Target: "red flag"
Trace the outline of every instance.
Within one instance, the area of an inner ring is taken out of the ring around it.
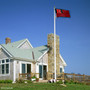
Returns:
[[[56,13],[56,17],[70,17],[70,15],[69,10],[57,9],[55,9]]]

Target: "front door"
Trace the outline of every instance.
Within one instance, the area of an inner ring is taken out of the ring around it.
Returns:
[[[46,80],[47,78],[47,66],[45,64],[43,67],[43,79]]]
[[[46,78],[47,77],[47,66],[46,65],[43,65],[43,68],[42,68],[42,65],[39,65],[39,78],[42,78],[43,77],[44,80],[48,79]],[[43,70],[42,70],[43,69]]]
[[[27,64],[27,73],[31,73],[31,64]]]

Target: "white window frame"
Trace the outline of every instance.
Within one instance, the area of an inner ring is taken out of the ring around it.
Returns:
[[[31,64],[31,73],[32,71],[32,63],[31,62],[23,61],[18,62],[20,63],[20,73],[22,73],[22,64],[25,64],[25,73],[27,73],[27,64]]]
[[[0,59],[1,62],[0,65],[4,65],[9,64],[9,73],[7,74],[6,75],[6,70],[5,68],[5,73],[3,74],[2,75],[2,70],[1,68],[1,72],[0,76],[6,76],[10,75],[10,63],[10,59],[8,58],[2,58],[4,59]],[[5,63],[2,63],[2,60],[5,60]],[[8,59],[9,61],[9,62],[6,62],[6,59]]]

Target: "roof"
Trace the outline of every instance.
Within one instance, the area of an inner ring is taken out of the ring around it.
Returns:
[[[42,46],[34,48],[27,49],[23,49],[17,48],[20,44],[26,40],[28,39],[24,39],[16,42],[5,44],[1,44],[1,45],[6,51],[7,49],[7,53],[8,51],[12,56],[12,57],[16,58],[20,58],[27,59],[31,61],[35,61],[39,59],[39,57],[41,57],[44,53],[48,51],[49,49],[47,46],[47,45]],[[32,53],[32,51],[34,55],[34,59]]]

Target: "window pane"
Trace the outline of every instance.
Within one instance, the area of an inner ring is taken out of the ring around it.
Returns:
[[[39,65],[39,77],[42,78],[42,67],[43,66]]]
[[[62,73],[62,68],[60,68],[60,73]]]
[[[6,64],[6,74],[10,73],[9,72],[9,64]]]
[[[25,73],[25,64],[22,64],[22,73]]]
[[[5,68],[3,64],[2,66],[2,74],[4,74],[4,68]]]
[[[6,59],[6,62],[9,62],[9,59]]]
[[[2,60],[2,63],[5,63],[5,60]]]

